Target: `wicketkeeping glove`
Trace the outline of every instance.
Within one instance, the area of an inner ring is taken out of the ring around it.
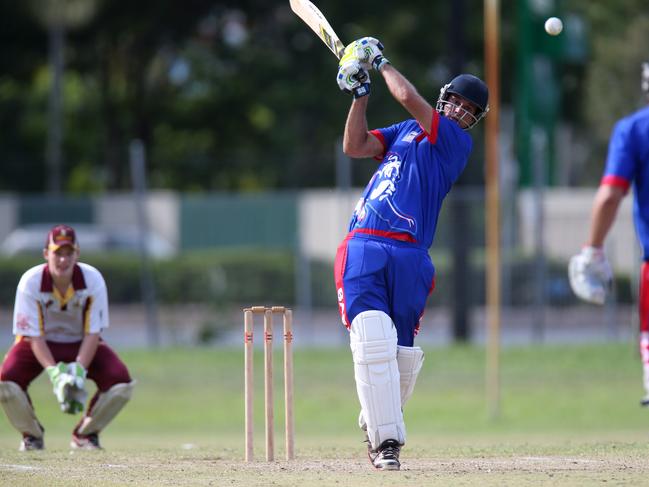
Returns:
[[[53,386],[53,391],[60,405],[63,407],[63,403],[66,401],[67,391],[68,388],[74,385],[75,381],[74,377],[69,374],[67,364],[60,362],[55,365],[46,367],[46,371]]]
[[[64,403],[61,404],[61,408],[65,413],[74,414],[83,411],[87,398],[87,393],[85,389],[85,380],[87,373],[86,369],[79,362],[72,362],[67,365],[68,373],[74,378],[74,382],[72,386],[66,389],[67,394]]]
[[[61,410],[65,413],[70,414],[75,414],[83,411],[84,409],[87,398],[87,393],[84,389],[80,389],[75,386],[71,386],[66,389],[66,398],[64,402],[60,403]]]
[[[75,380],[75,385],[80,388],[84,387],[85,380],[87,372],[83,365],[78,362],[72,362],[67,365],[67,371]]]
[[[610,289],[613,276],[611,267],[602,248],[593,247],[587,246],[582,249],[580,253],[574,256],[570,259],[568,271],[570,284],[574,293],[581,299],[596,304],[604,304],[606,296]]]
[[[368,95],[370,92],[370,79],[368,74],[362,67],[359,61],[355,59],[349,59],[344,62],[341,60],[338,71],[337,78],[337,82],[340,89],[347,93],[352,93],[355,99]]]

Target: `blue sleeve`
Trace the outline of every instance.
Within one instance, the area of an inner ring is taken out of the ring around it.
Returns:
[[[628,181],[632,181],[636,168],[636,160],[633,154],[632,144],[630,139],[631,125],[624,120],[617,123],[614,128],[609,144],[608,152],[604,177],[616,176],[624,179]]]
[[[384,128],[375,129],[371,131],[382,143],[384,147],[384,153],[391,147],[395,140],[398,134],[402,129],[405,122],[400,122]]]
[[[441,160],[444,166],[443,171],[451,185],[460,177],[465,168],[472,149],[473,142],[471,136],[457,126],[454,122],[449,120],[444,117],[440,117],[439,131],[437,143],[444,156]]]

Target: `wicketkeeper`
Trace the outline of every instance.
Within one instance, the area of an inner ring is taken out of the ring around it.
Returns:
[[[634,190],[634,218],[637,236],[643,250],[643,261],[640,273],[639,304],[639,314],[640,328],[639,341],[643,370],[643,381],[645,393],[640,405],[649,406],[649,105],[641,109],[623,118],[616,123],[610,139],[605,170],[593,203],[589,239],[579,254],[572,257],[569,264],[569,277],[572,288],[576,295],[583,300],[597,304],[604,304],[609,291],[612,278],[612,271],[603,248],[605,239],[615,220],[620,203],[633,184]],[[641,89],[649,103],[649,62],[641,64]]]
[[[442,202],[466,166],[472,147],[472,140],[467,130],[476,125],[488,110],[488,90],[484,82],[471,74],[461,74],[442,87],[434,108],[384,56],[382,43],[368,36],[348,45],[340,62],[337,79],[339,87],[354,96],[344,130],[344,152],[354,158],[372,157],[381,161],[352,214],[348,235],[338,249],[335,265],[335,276],[339,308],[343,323],[349,329],[357,390],[361,406],[359,426],[366,431],[369,457],[376,469],[398,470],[400,449],[407,441],[402,409],[412,393],[424,358],[422,349],[413,345],[427,298],[434,287],[435,270],[427,250],[432,244]],[[412,117],[385,128],[369,131],[366,116],[370,90],[370,69],[382,76],[391,94]]]
[[[0,402],[10,422],[22,436],[20,451],[44,449],[44,429],[37,418],[28,393],[29,384],[45,369],[52,384],[55,397],[62,411],[71,414],[82,412],[86,407],[86,379],[94,380],[97,390],[72,434],[71,448],[100,450],[99,434],[130,399],[134,383],[125,365],[111,348],[101,339],[100,334],[109,324],[107,291],[103,277],[96,268],[78,262],[79,248],[75,231],[67,225],[56,225],[48,234],[43,254],[46,262],[30,269],[22,277],[17,287],[12,330],[17,339],[5,357],[0,370]]]

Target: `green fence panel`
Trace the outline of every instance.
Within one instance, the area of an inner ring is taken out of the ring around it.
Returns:
[[[18,224],[23,225],[43,223],[51,224],[62,223],[72,224],[77,223],[93,223],[94,219],[94,208],[92,199],[89,197],[53,197],[42,196],[24,197],[19,197],[18,204]]]
[[[447,248],[453,245],[453,225],[459,225],[461,233],[469,246],[476,247],[485,246],[485,194],[483,188],[465,187],[453,189],[445,199],[439,216],[433,245],[433,249]],[[455,220],[458,214],[455,210],[459,209],[454,205],[463,205],[460,209],[463,221]]]
[[[182,250],[192,250],[219,247],[247,246],[280,249],[297,249],[297,194],[292,193],[268,193],[251,195],[231,194],[214,194],[198,196],[184,196],[181,201],[180,222]]]

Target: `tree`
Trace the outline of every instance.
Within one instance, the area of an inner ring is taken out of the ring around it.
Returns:
[[[101,2],[89,23],[67,33],[65,53],[66,69],[62,84],[65,159],[62,173],[65,190],[82,192],[129,188],[127,147],[133,137],[143,140],[147,149],[151,183],[154,187],[183,190],[246,190],[330,186],[334,183],[334,144],[341,134],[350,99],[335,86],[336,61],[313,34],[291,13],[287,1],[142,0],[135,2]],[[0,58],[0,145],[5,161],[0,168],[0,188],[16,191],[41,191],[45,189],[46,108],[50,74],[47,63],[47,35],[23,2],[0,2],[0,21],[5,42]],[[450,4],[433,5],[423,0],[412,0],[400,3],[364,0],[350,3],[332,2],[322,7],[345,42],[366,35],[379,36],[386,46],[386,55],[434,102],[441,85],[450,78],[449,59],[455,47],[448,45],[443,24],[450,15]],[[376,74],[369,114],[371,126],[382,126],[408,115],[392,99]],[[466,68],[480,74],[482,62],[482,16],[467,16]],[[376,164],[372,160],[354,163],[354,184],[363,184]],[[467,11],[481,10],[481,1],[467,0]]]

